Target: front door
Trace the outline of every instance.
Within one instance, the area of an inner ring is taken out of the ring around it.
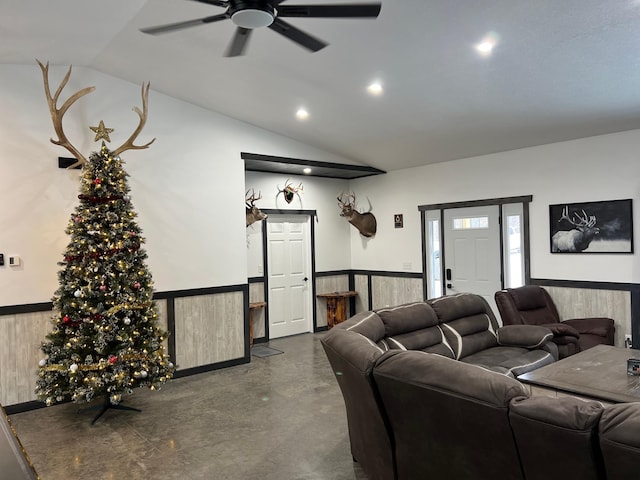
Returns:
[[[267,307],[269,311],[269,338],[276,338],[308,332],[312,331],[311,297],[312,293],[309,280],[311,276],[310,237],[310,225],[311,217],[307,215],[288,215],[270,214],[266,222],[267,230],[268,293]]]
[[[501,273],[499,208],[498,204],[486,206],[448,209],[444,211],[444,227],[445,250],[444,256],[445,266],[445,286],[447,295],[462,292],[469,292],[481,295],[487,300],[495,313],[497,310],[494,299],[494,293],[502,288]]]

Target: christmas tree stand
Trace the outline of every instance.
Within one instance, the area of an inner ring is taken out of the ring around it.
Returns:
[[[101,406],[97,406],[89,407],[83,410],[92,410],[101,409],[98,413],[94,418],[91,423],[93,426],[97,420],[102,417],[106,411],[110,409],[121,410],[126,410],[131,411],[142,412],[142,410],[137,408],[127,406],[119,404],[112,404],[109,397],[109,394],[105,394],[103,403]]]

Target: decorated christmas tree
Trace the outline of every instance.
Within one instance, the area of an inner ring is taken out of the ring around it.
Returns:
[[[43,72],[45,90],[58,140],[51,141],[72,151],[82,167],[79,203],[72,214],[66,230],[70,238],[58,276],[60,284],[53,298],[54,313],[53,328],[41,346],[46,356],[40,361],[36,391],[37,397],[49,405],[64,401],[88,402],[98,396],[104,396],[104,409],[119,405],[124,394],[131,394],[134,388],[146,386],[154,390],[173,376],[174,367],[165,354],[163,343],[167,335],[157,325],[157,312],[152,298],[153,282],[145,262],[147,256],[142,246],[144,242],[131,201],[126,173],[119,155],[123,150],[145,148],[151,144],[137,146],[132,143],[146,122],[148,87],[143,85],[143,110],[134,109],[140,117],[140,125],[123,146],[113,151],[109,150],[103,141],[99,152],[94,152],[87,161],[68,141],[62,129],[62,116],[72,103],[93,89],[85,89],[75,94],[60,108],[56,106],[59,96],[71,73],[71,68],[53,97],[50,93],[48,83],[48,67],[38,62]],[[107,129],[101,121],[98,127],[89,127],[96,133],[95,140],[110,140],[109,135],[113,130]]]

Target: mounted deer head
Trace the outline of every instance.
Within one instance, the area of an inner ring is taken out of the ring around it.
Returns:
[[[71,169],[83,164],[87,163],[87,159],[71,143],[67,138],[63,130],[62,119],[67,110],[80,98],[96,89],[93,86],[82,89],[70,96],[59,109],[57,106],[58,100],[71,75],[72,67],[70,66],[65,76],[52,97],[51,93],[48,75],[49,64],[44,65],[38,60],[36,60],[42,71],[45,92],[54,128],[58,137],[57,141],[51,138],[50,141],[65,148],[78,160],[67,168]],[[134,131],[132,135],[119,147],[113,151],[116,156],[127,150],[136,149],[147,149],[155,140],[155,138],[143,145],[133,145],[135,140],[144,127],[147,119],[148,109],[148,95],[150,84],[142,84],[142,102],[143,108],[142,112],[137,106],[133,108],[140,118],[138,127]]]
[[[278,188],[279,193],[278,194],[282,193],[286,201],[289,205],[291,203],[295,195],[299,196],[299,192],[303,190],[302,182],[297,186],[299,187],[295,187],[289,182],[288,178],[285,183],[285,187],[282,189]]]
[[[255,201],[256,201],[262,198],[260,192],[257,198],[253,189],[251,189],[252,195],[248,197],[249,190],[245,193],[246,215],[246,225],[247,227],[257,221],[260,221],[265,219],[269,216],[262,212],[259,208],[254,205]]]
[[[369,201],[369,211],[364,213],[360,213],[355,209],[356,199],[355,194],[348,194],[346,201],[344,198],[344,192],[337,198],[341,211],[340,216],[345,217],[348,221],[350,223],[355,226],[364,237],[374,237],[377,230],[377,222],[375,217],[371,212],[371,204]]]
[[[600,229],[596,226],[596,216],[590,216],[582,209],[582,214],[574,212],[572,217],[569,216],[568,206],[565,206],[562,211],[562,215],[558,222],[565,220],[575,228],[567,231],[561,230],[555,233],[552,238],[552,252],[576,253],[586,250],[594,237],[600,233]]]

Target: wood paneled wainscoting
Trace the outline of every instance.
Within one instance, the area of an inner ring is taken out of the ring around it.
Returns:
[[[423,300],[423,278],[422,273],[379,271],[357,270],[343,270],[345,271],[316,272],[316,293],[327,293],[343,291],[356,291],[358,295],[350,299],[349,316],[359,312]],[[316,300],[316,312],[318,329],[326,328],[326,302]]]
[[[348,270],[316,271],[314,281],[314,332],[322,331],[327,329],[327,303],[315,295],[326,293],[353,291],[357,291],[357,296],[349,298],[347,316],[351,316],[359,312],[400,304],[423,300],[423,273],[359,270]],[[250,302],[264,301],[266,294],[264,277],[253,277],[249,280]],[[258,343],[268,341],[268,329],[264,328],[267,322],[266,313],[261,313],[254,320],[254,342]]]
[[[177,366],[176,377],[184,376],[248,362],[250,361],[249,337],[249,286],[239,285],[155,293],[154,298],[157,306],[159,326],[170,333],[165,346],[171,359]],[[2,341],[0,348],[0,402],[10,414],[42,406],[34,394],[38,362],[43,356],[39,346],[51,329],[52,303],[0,307],[0,337]]]

